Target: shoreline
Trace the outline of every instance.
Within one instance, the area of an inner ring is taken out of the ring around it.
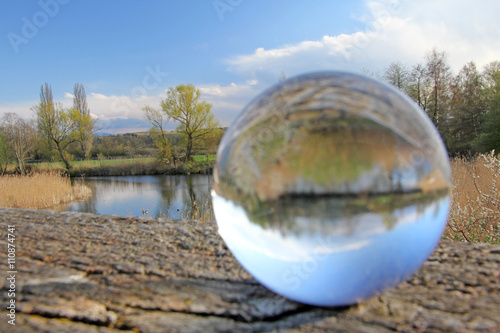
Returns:
[[[175,165],[170,165],[161,164],[153,158],[131,158],[129,159],[118,159],[94,161],[70,162],[72,168],[68,171],[60,164],[47,162],[28,164],[27,171],[31,173],[59,172],[72,178],[91,177],[121,176],[158,175],[178,175],[201,174],[212,174],[216,159],[194,161],[190,162],[179,162]],[[15,174],[15,169],[11,169],[5,174]]]
[[[131,176],[154,175],[178,175],[201,174],[213,174],[213,166],[207,166],[209,167],[191,170],[184,168],[177,167],[159,168],[149,168],[143,169],[116,167],[118,168],[108,167],[98,167],[84,170],[76,169],[69,170],[69,173],[65,172],[71,178],[94,177],[121,176]]]

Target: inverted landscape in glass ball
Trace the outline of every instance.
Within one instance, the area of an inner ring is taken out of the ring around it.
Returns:
[[[341,306],[356,303],[406,279],[419,268],[435,248],[445,227],[449,204],[450,166],[445,148],[437,131],[428,117],[411,99],[396,89],[369,78],[342,72],[320,72],[289,79],[266,91],[249,104],[227,131],[219,147],[214,175],[213,203],[220,234],[240,264],[260,282],[273,291],[295,301],[320,306]]]

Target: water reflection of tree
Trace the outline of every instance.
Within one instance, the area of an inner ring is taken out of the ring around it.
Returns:
[[[72,179],[72,184],[75,182],[82,182],[88,187],[92,190],[91,195],[84,200],[80,201],[76,203],[71,203],[64,206],[66,207],[60,207],[64,210],[69,210],[71,206],[77,205],[76,211],[80,211],[97,214],[97,206],[96,208],[97,200],[97,194],[96,189],[95,182],[91,180],[77,179]]]
[[[127,203],[115,202],[110,205],[117,205],[116,211],[134,211],[140,216],[142,209],[148,210],[148,215],[154,217],[165,217],[173,219],[182,218],[189,218],[196,207],[199,216],[207,216],[213,218],[213,212],[210,192],[212,187],[212,177],[208,175],[164,175],[157,176],[111,177],[104,178],[85,179],[85,184],[92,189],[92,195],[84,201],[67,204],[53,208],[60,210],[69,210],[99,214],[98,206],[102,206],[104,198],[114,197],[114,193],[127,194],[131,199]],[[152,201],[145,207],[133,206],[134,199],[144,193],[158,194],[157,198]],[[122,206],[127,204],[132,206]]]
[[[357,198],[321,197],[289,197],[269,202],[260,202],[246,210],[251,221],[265,228],[279,230],[283,234],[291,234],[298,235],[317,232],[326,233],[333,228],[340,228],[352,233],[363,220],[362,216],[368,214],[374,214],[380,218],[387,231],[393,229],[399,221],[394,212],[414,207],[419,216],[430,206],[448,195],[447,189],[430,193],[417,192],[413,193],[381,195],[363,199]]]
[[[166,216],[169,218],[182,218],[191,218],[194,212],[205,216],[206,210],[212,210],[212,206],[210,192],[212,184],[210,176],[202,175],[177,175],[173,176],[168,176],[160,177],[159,185],[162,202],[156,210],[156,216]],[[176,208],[174,212],[170,209],[177,203],[184,203],[184,207]],[[179,208],[179,214],[176,213]]]

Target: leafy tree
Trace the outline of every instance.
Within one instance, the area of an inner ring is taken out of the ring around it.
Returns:
[[[499,151],[500,147],[500,131],[498,130],[500,127],[500,96],[498,96],[496,100],[497,107],[489,112],[485,117],[484,125],[482,134],[478,138],[475,144],[476,149],[481,152],[488,152],[494,150]]]
[[[9,148],[8,144],[4,136],[2,128],[0,128],[0,176],[4,175],[6,171],[9,164],[11,163],[12,159],[12,155]]]
[[[450,121],[450,131],[449,152],[453,155],[457,154],[466,155],[470,154],[473,149],[472,144],[480,134],[483,115],[486,109],[486,100],[483,86],[483,80],[474,62],[470,62],[464,65],[451,84],[451,90],[452,96],[450,104],[450,110],[451,114]]]
[[[28,155],[35,144],[36,131],[32,123],[23,119],[15,113],[6,113],[2,119],[2,128],[3,136],[15,159],[20,173],[24,175],[26,174],[26,169],[25,160],[27,159]]]
[[[76,139],[81,149],[84,159],[88,159],[90,156],[90,152],[92,148],[93,136],[96,130],[96,120],[91,117],[89,107],[88,109],[85,90],[82,84],[76,83],[74,87],[73,109],[79,111],[79,115],[75,114],[75,119],[77,127],[76,132]]]
[[[51,87],[46,83],[41,87],[40,98],[40,103],[33,108],[39,129],[51,143],[60,156],[65,165],[66,169],[70,170],[71,167],[68,161],[68,154],[66,150],[70,144],[77,141],[78,124],[76,120],[80,118],[80,112],[74,109],[64,110],[61,105],[55,104],[52,100],[52,94]]]
[[[214,130],[206,137],[204,141],[205,145],[203,148],[204,149],[208,160],[208,154],[216,152],[220,142],[224,134],[224,130],[218,128]]]
[[[150,130],[150,134],[154,141],[157,148],[159,149],[158,158],[161,162],[164,162],[168,163],[173,156],[172,146],[168,139],[167,134],[164,127],[165,120],[161,111],[152,108],[146,105],[143,109],[146,118],[153,126]]]
[[[493,149],[499,149],[500,141],[500,83],[500,61],[494,61],[485,66],[484,70],[481,74],[473,62],[469,62],[462,67],[458,74],[454,78],[447,62],[447,54],[434,48],[426,54],[424,63],[415,65],[408,71],[406,66],[398,62],[394,62],[385,70],[383,77],[386,81],[406,92],[428,115],[436,126],[448,149],[449,155],[461,155],[470,156],[478,152],[487,152]],[[371,75],[366,69],[364,74]]]
[[[500,71],[500,61],[492,61],[492,62],[486,65],[482,74],[486,88],[494,88],[498,85],[497,78],[498,74]]]
[[[167,116],[167,120],[173,120],[179,123],[177,131],[181,133],[182,138],[186,145],[185,150],[186,160],[191,160],[193,152],[198,149],[202,142],[211,132],[219,127],[218,121],[215,120],[211,109],[212,105],[204,101],[199,101],[201,93],[191,84],[182,84],[174,88],[169,88],[166,99],[162,100],[161,105],[162,110]]]
[[[499,88],[499,85],[500,61],[493,61],[486,65],[482,73],[483,87],[483,91],[485,98],[486,108],[485,113],[489,113],[494,105],[494,100]]]
[[[484,121],[482,127],[482,132],[474,143],[474,147],[480,152],[488,152],[492,150],[498,151],[500,148],[500,130],[499,132],[500,124],[500,71],[492,73],[492,79],[495,84],[491,86],[491,90],[494,91],[492,100],[488,112],[484,114]]]
[[[51,143],[47,138],[41,131],[37,130],[36,133],[36,137],[35,141],[36,141],[32,151],[32,158],[36,160],[43,160],[48,161],[53,160],[53,151],[51,147]],[[36,123],[35,121],[35,125],[36,127]]]

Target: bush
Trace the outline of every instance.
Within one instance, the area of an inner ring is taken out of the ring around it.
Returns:
[[[472,243],[485,243],[500,244],[500,194],[497,187],[497,182],[500,178],[500,159],[493,151],[489,154],[483,154],[471,161],[461,158],[452,159],[452,198],[448,222],[444,235],[445,239],[461,241],[466,241]]]

